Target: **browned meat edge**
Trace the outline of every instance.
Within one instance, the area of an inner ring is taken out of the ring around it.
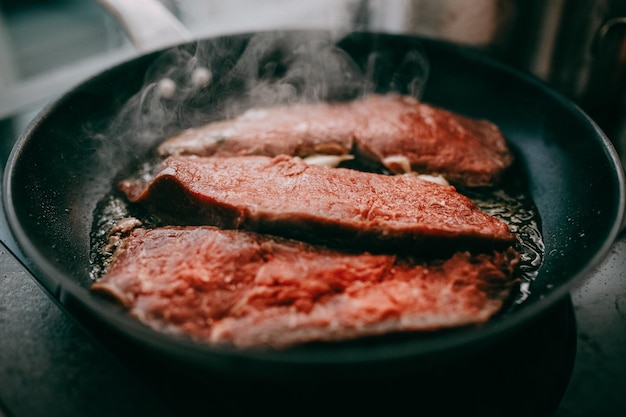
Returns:
[[[314,154],[345,154],[353,152],[368,164],[382,164],[395,174],[411,170],[423,174],[442,175],[450,182],[465,186],[491,186],[497,184],[514,159],[500,129],[489,121],[470,118],[420,102],[411,97],[395,95],[373,95],[352,102],[342,103],[318,103],[250,110],[239,117],[187,130],[165,141],[159,148],[160,155],[234,156],[239,155],[263,155],[267,156],[288,155],[304,157]]]
[[[504,222],[484,213],[468,198],[457,192],[454,187],[435,184],[410,175],[388,176],[346,169],[309,166],[298,158],[283,157],[244,156],[231,158],[169,157],[162,165],[150,182],[121,181],[120,188],[131,202],[141,204],[166,217],[169,224],[187,225],[205,224],[228,228],[238,228],[310,240],[322,239],[328,243],[373,250],[404,251],[444,250],[449,252],[461,249],[488,249],[511,245],[516,239]]]

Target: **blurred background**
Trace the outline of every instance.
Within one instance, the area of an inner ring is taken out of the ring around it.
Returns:
[[[626,140],[626,112],[624,103],[626,94],[626,0],[388,0],[269,0],[261,2],[250,0],[213,1],[185,0],[161,0],[162,4],[181,20],[194,37],[206,37],[218,34],[273,28],[328,28],[347,31],[357,29],[417,34],[461,43],[480,50],[522,70],[531,72],[577,102],[597,121],[620,149]],[[116,62],[137,53],[119,23],[94,0],[0,0],[0,119],[5,119],[40,105],[85,78]]]

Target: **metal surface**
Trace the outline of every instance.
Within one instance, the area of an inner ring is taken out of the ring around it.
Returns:
[[[364,28],[415,34],[472,46],[524,71],[532,73],[581,106],[614,141],[615,145],[626,150],[626,3],[622,0],[447,0],[440,1],[418,0],[391,3],[378,0],[362,0],[370,7]]]
[[[191,41],[194,37],[187,29],[162,3],[152,0],[135,0],[131,2],[122,0],[96,0],[117,19],[128,34],[136,49],[141,53],[146,53],[166,47]]]

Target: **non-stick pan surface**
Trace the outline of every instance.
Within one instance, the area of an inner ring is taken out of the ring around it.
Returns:
[[[225,116],[222,103],[236,101],[249,86],[244,77],[271,80],[292,57],[279,48],[306,39],[307,45],[327,43],[331,35],[324,32],[289,32],[231,36],[194,43],[144,56],[115,67],[75,88],[41,113],[18,141],[6,167],[3,194],[8,220],[17,241],[33,263],[36,276],[61,301],[77,303],[123,337],[160,354],[218,370],[284,375],[315,370],[404,368],[408,362],[422,365],[433,358],[457,355],[508,334],[564,297],[573,283],[584,276],[605,255],[619,231],[624,210],[624,174],[613,147],[594,123],[577,107],[536,80],[458,46],[405,36],[357,33],[342,38],[329,54],[342,56],[342,62],[350,62],[349,68],[339,68],[339,73],[362,72],[364,81],[355,82],[353,76],[323,82],[314,93],[326,98],[341,98],[366,92],[396,90],[415,94],[416,84],[424,84],[422,100],[473,117],[487,118],[497,124],[504,132],[516,154],[542,221],[545,257],[527,300],[479,327],[421,335],[389,336],[347,343],[305,346],[278,352],[256,352],[219,349],[154,332],[132,318],[114,304],[90,292],[90,235],[95,207],[122,172],[142,158],[167,134],[199,122]],[[182,104],[160,100],[158,121],[147,121],[157,81],[165,75],[176,77],[176,69],[191,63],[211,68],[214,83],[196,93],[183,92]],[[338,68],[323,64],[308,66],[306,78],[326,79],[326,70],[337,74]],[[251,54],[248,47],[262,38],[280,47],[275,51]],[[243,59],[252,61],[256,67],[240,66]],[[123,106],[131,97],[140,107]],[[296,88],[310,93],[310,87],[296,84]]]

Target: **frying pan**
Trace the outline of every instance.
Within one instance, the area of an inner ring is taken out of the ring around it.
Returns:
[[[624,174],[614,148],[597,126],[575,105],[533,77],[517,72],[480,54],[452,44],[409,36],[358,32],[335,39],[326,31],[290,31],[230,35],[193,42],[147,54],[113,67],[74,88],[40,113],[18,140],[8,160],[3,181],[3,201],[12,234],[29,259],[36,278],[61,302],[78,306],[127,343],[143,347],[149,352],[209,370],[284,377],[332,372],[335,376],[349,372],[377,373],[430,364],[487,346],[506,337],[562,300],[574,283],[585,276],[607,253],[620,230],[625,206]],[[544,259],[525,302],[515,305],[482,326],[426,334],[390,335],[354,342],[308,345],[282,351],[240,351],[208,346],[148,329],[108,300],[90,292],[90,249],[94,210],[126,168],[135,166],[167,135],[188,126],[225,116],[223,103],[251,102],[240,99],[248,87],[244,76],[270,77],[281,72],[281,63],[288,61],[280,45],[291,45],[301,39],[318,44],[332,40],[333,49],[350,63],[349,72],[365,74],[366,82],[350,83],[354,79],[326,80],[326,66],[313,67],[307,75],[324,80],[324,99],[346,98],[368,91],[414,93],[414,73],[422,68],[406,62],[413,50],[428,60],[428,74],[420,91],[424,101],[469,116],[489,119],[502,129],[512,148],[540,216],[545,248]],[[146,117],[153,110],[155,83],[190,60],[211,70],[214,82],[190,95],[183,91],[180,103],[160,98],[157,121]],[[241,69],[240,62],[248,56],[249,46],[259,39],[270,39],[277,50],[254,55],[257,67]],[[141,107],[129,107],[128,103],[141,103]],[[372,56],[378,64],[372,71]]]

